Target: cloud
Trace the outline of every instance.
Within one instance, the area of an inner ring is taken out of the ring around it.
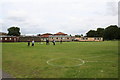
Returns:
[[[7,32],[7,28],[11,27],[12,26],[19,26],[21,29],[22,34],[34,34],[48,32],[55,33],[59,31],[62,31],[71,34],[85,34],[88,30],[92,29],[96,29],[98,27],[106,27],[110,25],[111,24],[115,24],[119,23],[117,21],[117,4],[116,0],[103,0],[105,1],[99,0],[93,0],[89,1],[83,0],[33,0],[2,0],[0,4],[1,4],[0,7],[2,7],[2,13],[0,17],[1,17],[3,21],[2,23],[3,29],[1,29],[5,32]]]
[[[116,2],[107,2],[107,6],[106,11],[107,11],[107,15],[110,15],[114,16],[118,15],[118,3]]]

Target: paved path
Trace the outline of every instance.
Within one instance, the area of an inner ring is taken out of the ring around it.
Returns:
[[[1,70],[0,71],[0,78],[2,75],[2,78],[13,78],[11,75]]]

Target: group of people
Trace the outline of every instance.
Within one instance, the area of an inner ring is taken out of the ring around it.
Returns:
[[[34,46],[34,40],[32,40],[32,44],[31,46]],[[28,41],[28,46],[30,46],[30,41],[31,42],[29,39]]]
[[[46,45],[49,45],[49,39],[46,39]],[[34,46],[35,41],[33,39],[32,41],[32,45],[31,46]],[[55,40],[52,40],[53,45],[56,45]],[[29,47],[31,42],[29,39],[28,41],[28,45]],[[62,40],[60,40],[61,45],[62,44]]]
[[[47,38],[46,43],[46,45],[49,45],[49,40]],[[53,45],[55,45],[55,40],[52,41]]]

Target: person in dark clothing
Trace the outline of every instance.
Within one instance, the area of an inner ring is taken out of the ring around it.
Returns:
[[[55,45],[55,40],[52,41],[53,45]]]
[[[62,44],[62,40],[60,40],[60,44]]]
[[[46,45],[49,45],[49,41],[50,40],[46,39]]]
[[[28,46],[30,46],[30,40],[28,40]]]

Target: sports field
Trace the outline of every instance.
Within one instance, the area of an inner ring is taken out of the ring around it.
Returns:
[[[2,43],[2,46],[3,70],[6,72],[16,78],[117,78],[118,76],[118,41],[105,41],[101,42],[63,42],[61,45],[58,41],[56,44],[57,45],[52,45],[52,43],[49,45],[45,45],[45,43],[41,44],[38,42],[36,42],[34,47],[30,46],[30,47],[27,46],[27,42],[13,43]]]

